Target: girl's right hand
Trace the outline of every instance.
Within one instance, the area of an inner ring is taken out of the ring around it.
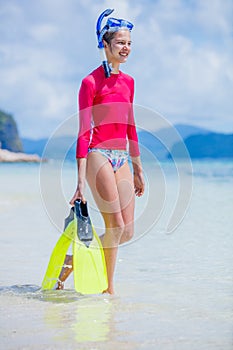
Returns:
[[[84,191],[85,190],[80,187],[82,186],[78,186],[72,198],[69,203],[70,203],[71,206],[74,206],[76,200],[80,200],[85,203],[86,201],[86,200],[83,193]]]

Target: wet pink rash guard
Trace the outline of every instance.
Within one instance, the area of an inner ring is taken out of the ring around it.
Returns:
[[[119,74],[111,74],[110,78],[105,78],[103,67],[101,65],[83,80],[79,92],[79,131],[76,152],[76,158],[86,158],[88,153],[89,148],[113,149],[122,150],[126,150],[128,140],[129,148],[129,153],[131,157],[136,157],[140,155],[133,111],[134,85],[134,81],[132,77],[120,71]]]

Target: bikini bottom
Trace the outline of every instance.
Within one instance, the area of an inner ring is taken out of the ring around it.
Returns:
[[[116,172],[128,159],[128,152],[124,150],[118,150],[112,149],[114,150],[108,149],[94,148],[90,148],[88,151],[88,153],[94,152],[98,152],[99,153],[106,157],[110,163],[112,167],[114,172]]]

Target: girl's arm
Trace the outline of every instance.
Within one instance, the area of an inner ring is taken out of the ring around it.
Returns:
[[[94,86],[91,77],[86,77],[82,82],[79,92],[79,130],[76,151],[77,165],[78,177],[77,186],[74,194],[70,202],[71,205],[74,205],[75,200],[80,199],[84,202],[86,201],[84,195],[86,175],[86,165],[87,161],[88,147],[90,140],[91,126],[92,108],[94,92]]]
[[[86,170],[86,165],[87,159],[85,158],[78,158],[77,161],[78,177],[78,181],[76,190],[71,200],[70,199],[70,203],[73,207],[75,201],[78,199],[82,199],[80,200],[84,202],[86,201],[84,195],[85,188]]]

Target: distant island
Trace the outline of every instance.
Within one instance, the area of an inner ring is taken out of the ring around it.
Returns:
[[[18,133],[18,129],[15,121],[13,116],[0,110],[0,162],[30,162],[37,163],[41,161],[41,158],[36,154],[27,154],[23,152],[23,145]]]
[[[149,132],[145,131],[139,132],[139,139],[142,145],[151,151],[154,156],[159,160],[169,160],[173,158],[178,159],[182,159],[187,157],[187,155],[193,160],[200,159],[198,160],[210,159],[214,160],[221,159],[228,159],[233,160],[233,134],[215,133],[203,128],[199,128],[195,126],[178,124],[171,128],[167,128],[161,129],[155,132]],[[181,137],[180,142],[175,135],[174,127]],[[186,146],[187,152],[184,151]]]
[[[233,159],[233,134],[208,133],[203,135],[194,135],[190,136],[183,141],[189,153],[191,159]],[[174,157],[183,158],[182,151],[183,146],[180,143],[176,143],[172,148],[171,154]],[[171,155],[168,157],[171,158]]]
[[[169,128],[165,128],[154,131],[138,130],[139,142],[141,146],[142,156],[143,160],[150,160],[152,155],[160,161],[165,161],[173,158],[180,159],[184,158],[184,144],[186,148],[191,159],[211,159],[215,160],[224,159],[228,159],[233,160],[233,134],[215,133],[206,129],[190,125],[177,124]],[[48,139],[44,138],[36,140],[24,138],[20,138],[18,132],[16,123],[11,115],[0,110],[0,162],[40,162],[44,156],[44,152]],[[45,157],[48,159],[66,159],[71,161],[75,160],[76,141],[74,137],[65,136],[54,138],[49,143],[49,148],[46,149]],[[176,138],[176,133],[181,136]]]

